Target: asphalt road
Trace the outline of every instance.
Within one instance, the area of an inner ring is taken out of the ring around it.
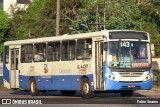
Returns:
[[[58,91],[51,92],[47,92],[44,96],[30,96],[30,94],[29,92],[19,91],[0,91],[0,103],[2,103],[2,99],[7,99],[11,100],[12,105],[0,105],[0,107],[3,106],[12,107],[16,107],[15,104],[27,104],[22,106],[29,107],[28,104],[43,104],[41,105],[33,105],[39,107],[45,104],[45,106],[60,107],[75,107],[73,106],[80,107],[113,107],[111,106],[125,107],[123,106],[132,107],[143,106],[148,107],[154,105],[154,107],[159,107],[160,105],[160,91],[155,91],[151,90],[153,91],[136,91],[133,95],[133,96],[129,98],[125,98],[121,97],[119,93],[114,93],[116,94],[111,93],[95,94],[95,97],[92,99],[87,99],[81,98],[81,93],[79,92],[74,96],[61,96],[61,93]],[[4,101],[3,103],[5,103]]]

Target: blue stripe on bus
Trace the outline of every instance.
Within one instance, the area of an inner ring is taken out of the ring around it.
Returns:
[[[3,77],[9,84],[10,82],[9,76],[10,77],[9,71],[6,65],[4,63],[3,65]]]
[[[55,76],[34,76],[34,77],[36,80],[37,85],[39,90],[80,90],[80,81],[79,81],[82,76],[83,75],[63,75],[57,76],[57,75]],[[28,89],[30,76],[25,76],[19,75],[19,79],[20,81],[19,85],[21,89],[29,90]],[[89,81],[93,81],[93,75],[91,74],[86,76],[91,80]],[[93,91],[93,84],[91,88],[92,88]]]
[[[9,84],[10,82],[9,76],[10,77],[9,71],[5,63],[6,59],[5,60],[6,52],[5,54],[6,51],[4,46],[3,49],[3,77]]]

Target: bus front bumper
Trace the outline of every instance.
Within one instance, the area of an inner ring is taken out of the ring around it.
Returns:
[[[137,82],[120,82],[109,79],[106,79],[105,84],[105,89],[108,90],[150,90],[152,87],[152,79],[148,80],[149,81]]]

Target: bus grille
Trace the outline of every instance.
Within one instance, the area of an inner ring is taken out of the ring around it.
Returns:
[[[122,72],[118,74],[122,75],[120,76],[123,77],[141,77],[143,73],[144,72]]]

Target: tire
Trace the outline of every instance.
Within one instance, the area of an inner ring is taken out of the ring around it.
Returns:
[[[61,94],[64,96],[74,96],[76,93],[76,91],[61,91]]]
[[[30,79],[29,86],[30,94],[33,96],[39,96],[41,94],[39,90],[38,89],[36,82],[36,80],[34,79]]]
[[[123,97],[131,97],[132,96],[134,91],[132,90],[124,90],[120,92],[120,95]]]
[[[81,87],[82,97],[85,98],[93,98],[94,96],[94,94],[91,89],[91,85],[90,81],[86,78],[83,78],[81,82]]]

